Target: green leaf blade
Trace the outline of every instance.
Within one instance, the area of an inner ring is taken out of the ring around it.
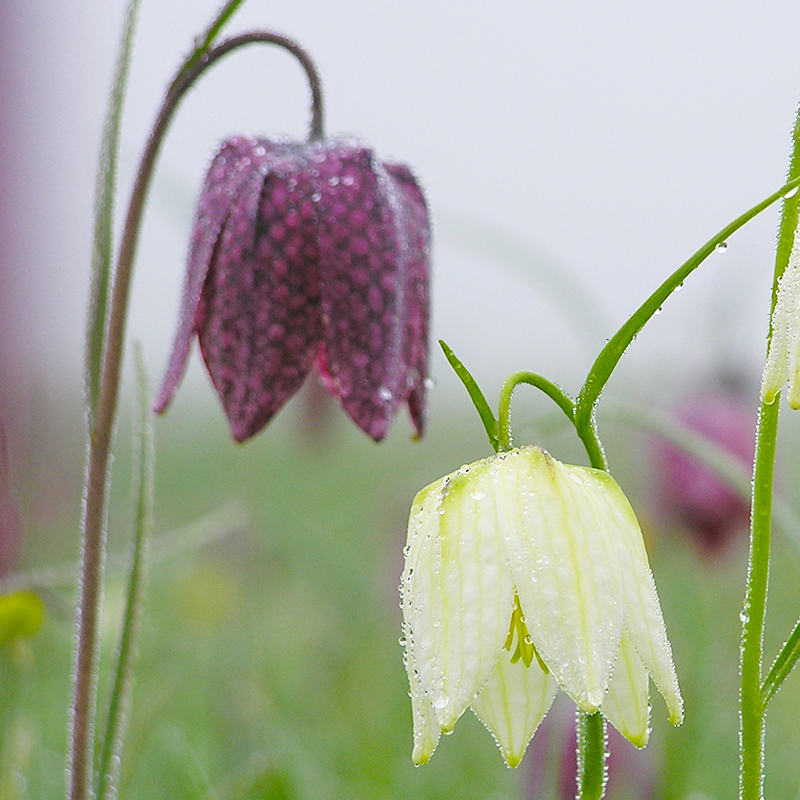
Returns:
[[[89,305],[87,328],[85,380],[90,426],[94,425],[99,399],[111,280],[113,237],[114,205],[122,112],[127,85],[135,31],[140,0],[130,0],[127,8],[102,138],[95,193],[93,245]]]
[[[499,447],[498,432],[498,423],[485,397],[477,383],[467,369],[451,349],[442,339],[438,341],[449,363],[464,385],[476,409],[483,424],[492,447],[497,452]]]
[[[147,381],[141,347],[137,341],[135,356],[137,379],[136,425],[134,447],[133,491],[134,509],[132,526],[133,532],[129,578],[123,622],[118,650],[118,656],[99,768],[97,797],[101,800],[116,800],[119,773],[128,708],[132,691],[133,676],[144,596],[147,557],[153,526],[154,480],[154,453],[152,415],[149,406]]]

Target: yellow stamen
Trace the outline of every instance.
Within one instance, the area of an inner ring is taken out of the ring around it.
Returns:
[[[534,657],[545,674],[549,674],[549,670],[541,658],[532,641],[526,626],[525,618],[522,613],[520,601],[515,592],[514,602],[508,635],[503,648],[511,652],[515,631],[517,635],[517,645],[511,658],[511,663],[517,663],[521,658],[526,667],[530,667]]]

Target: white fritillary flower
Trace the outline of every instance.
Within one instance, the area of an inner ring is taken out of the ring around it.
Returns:
[[[424,764],[436,749],[441,732],[450,732],[466,709],[470,706],[494,736],[508,765],[516,767],[560,686],[584,712],[600,711],[630,741],[642,748],[649,737],[649,675],[664,698],[673,725],[682,722],[682,701],[663,619],[637,519],[621,489],[606,472],[563,464],[538,447],[524,447],[481,460],[433,483],[418,494],[411,510],[402,585],[403,626],[414,723],[413,762]]]

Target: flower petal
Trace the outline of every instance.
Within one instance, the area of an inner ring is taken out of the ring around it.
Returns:
[[[181,304],[179,322],[168,367],[154,406],[154,411],[161,413],[167,408],[181,379],[189,353],[192,338],[202,321],[200,310],[202,292],[218,240],[230,209],[231,200],[252,177],[253,173],[268,163],[272,156],[272,147],[270,143],[246,137],[235,137],[224,143],[215,156],[207,173],[201,193],[194,226]]]
[[[649,678],[646,670],[631,643],[625,629],[623,628],[619,651],[612,675],[610,684],[601,707],[602,713],[621,734],[637,747],[645,747],[649,738],[650,705],[649,700]]]
[[[426,763],[433,754],[438,744],[441,734],[441,730],[435,715],[433,705],[422,687],[419,676],[406,656],[405,662],[409,680],[413,722],[413,740],[412,761],[417,766]]]
[[[404,357],[405,324],[404,315],[409,252],[406,230],[402,224],[401,197],[395,184],[371,151],[348,143],[334,142],[323,145],[309,157],[318,163],[319,240],[325,355],[335,395],[354,422],[377,442],[384,437],[398,407],[407,397]]]
[[[798,397],[798,373],[800,365],[800,238],[796,230],[787,266],[778,283],[777,296],[771,320],[772,331],[767,358],[762,375],[761,396],[764,403],[772,403],[789,378],[790,383],[789,402],[792,408],[800,408],[800,397]]]
[[[403,165],[386,163],[385,168],[398,190],[401,200],[402,220],[407,232],[408,252],[408,267],[404,297],[405,307],[403,314],[406,329],[405,336],[404,357],[406,373],[406,388],[409,412],[418,437],[423,435],[425,425],[429,314],[430,300],[429,294],[430,274],[430,226],[426,202],[421,189],[408,168]]]
[[[503,544],[499,537],[488,463],[483,461],[452,474],[422,491],[416,499],[409,526],[409,551],[402,581],[405,628],[410,665],[415,668],[443,732],[451,730],[488,678],[497,661],[507,634],[513,603],[513,586]]]
[[[498,516],[511,561],[514,580],[533,644],[559,684],[584,711],[595,712],[602,703],[619,645],[623,615],[619,572],[611,522],[590,500],[603,501],[605,487],[594,479],[594,470],[564,465],[539,448],[528,447],[506,453],[493,470],[497,489]]]
[[[665,700],[670,716],[670,722],[675,726],[683,720],[683,704],[661,609],[638,522],[633,511],[619,486],[605,473],[598,473],[598,480],[605,483],[609,499],[608,513],[616,517],[615,529],[617,534],[617,556],[622,580],[623,600],[625,611],[624,626],[630,642]]]
[[[472,703],[472,709],[495,738],[508,766],[515,767],[521,762],[528,745],[541,721],[549,709],[557,692],[557,683],[551,674],[546,674],[535,661],[527,668],[521,659],[511,664],[511,652],[504,650],[486,683]]]
[[[199,334],[201,348],[211,377],[224,405],[236,441],[243,441],[258,432],[284,403],[300,388],[312,365],[322,334],[319,300],[318,252],[316,242],[315,209],[310,199],[311,190],[299,148],[276,157],[266,175],[256,173],[233,201],[203,294],[204,315]]]

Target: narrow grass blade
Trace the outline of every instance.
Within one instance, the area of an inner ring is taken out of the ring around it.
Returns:
[[[467,369],[451,349],[442,339],[438,341],[448,361],[464,385],[480,417],[493,448],[496,452],[499,446],[498,437],[498,425],[493,413],[485,397],[477,383]]]
[[[90,293],[88,310],[85,378],[90,427],[93,427],[98,405],[111,277],[113,237],[114,199],[116,186],[117,168],[122,110],[127,85],[135,28],[138,14],[139,0],[129,0],[117,60],[102,138],[95,193],[93,249],[92,257]]]
[[[119,771],[128,708],[132,689],[133,673],[144,593],[147,554],[153,525],[153,483],[154,461],[152,418],[149,407],[147,383],[141,348],[137,342],[136,351],[137,393],[137,427],[134,451],[133,490],[134,509],[132,553],[126,603],[118,653],[118,657],[99,769],[97,797],[101,800],[116,800]]]
[[[779,653],[762,685],[761,692],[764,709],[785,680],[797,664],[800,657],[800,620],[798,620],[791,634]]]

